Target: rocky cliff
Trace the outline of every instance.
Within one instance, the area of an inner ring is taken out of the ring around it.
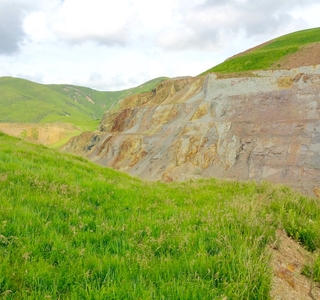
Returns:
[[[203,77],[178,78],[161,82],[152,92],[128,97],[121,102],[119,109],[106,112],[97,132],[88,132],[72,139],[62,150],[85,156],[99,164],[117,169],[145,179],[170,181],[204,177],[229,178],[243,180],[265,180],[286,184],[311,194],[320,195],[320,65],[286,70],[253,72],[247,77],[219,79],[213,73]]]

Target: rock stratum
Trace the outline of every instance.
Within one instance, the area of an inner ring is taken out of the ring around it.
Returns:
[[[106,112],[97,131],[84,133],[70,140],[64,147],[64,151],[82,155],[101,165],[111,167],[145,179],[171,181],[207,177],[227,178],[239,180],[266,180],[291,186],[310,195],[320,196],[320,65],[285,70],[251,72],[249,77],[220,79],[214,74],[198,77],[189,77],[177,78],[161,82],[152,92],[127,97],[120,104],[119,109]]]

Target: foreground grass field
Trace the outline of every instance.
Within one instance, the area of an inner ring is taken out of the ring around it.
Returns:
[[[275,39],[261,46],[237,55],[206,71],[201,74],[202,75],[213,72],[230,73],[244,72],[248,71],[266,69],[276,69],[280,67],[278,64],[280,60],[289,55],[295,53],[304,46],[313,43],[320,42],[320,28],[316,28],[312,29],[304,30],[288,34]]]
[[[33,145],[0,133],[0,297],[4,299],[269,299],[271,280],[268,245],[275,242],[275,230],[282,227],[291,236],[302,243],[311,251],[320,249],[320,201],[303,197],[282,186],[274,187],[268,184],[240,183],[213,179],[173,184],[147,183],[112,170],[97,166],[83,159],[62,154],[44,147]],[[314,273],[314,279],[320,281],[320,259],[312,266],[308,266]]]

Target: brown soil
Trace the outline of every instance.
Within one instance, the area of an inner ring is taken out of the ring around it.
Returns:
[[[304,47],[303,47],[297,52],[284,58],[277,63],[281,66],[279,68],[289,69],[303,66],[307,66],[320,64],[320,43],[313,43]]]
[[[290,69],[299,67],[304,66],[308,66],[320,64],[320,43],[313,43],[303,47],[297,52],[284,58],[276,63],[275,67],[281,69]],[[272,42],[273,40],[264,43],[237,54],[227,59],[228,60],[232,59],[239,56],[249,53],[262,47]]]
[[[278,242],[277,247],[272,248],[272,259],[271,264],[273,275],[271,298],[275,300],[313,300],[320,299],[320,284],[313,282],[308,278],[301,274],[304,265],[312,263],[313,258],[311,253],[307,251],[298,243],[294,241],[287,236],[280,229],[277,233]]]
[[[50,145],[54,144],[67,137],[73,135],[76,131],[79,135],[81,133],[79,129],[75,126],[70,124],[33,124],[11,123],[0,123],[0,131],[6,134],[16,137],[22,138],[29,141],[37,144]]]

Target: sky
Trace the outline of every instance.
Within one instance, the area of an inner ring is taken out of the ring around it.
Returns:
[[[145,0],[0,0],[0,76],[9,76],[23,78],[40,83],[51,84],[71,84],[84,86],[99,90],[107,91],[120,90],[136,86],[157,77],[195,76],[216,65],[233,55],[274,38],[291,32],[320,26],[320,4],[318,0]]]

